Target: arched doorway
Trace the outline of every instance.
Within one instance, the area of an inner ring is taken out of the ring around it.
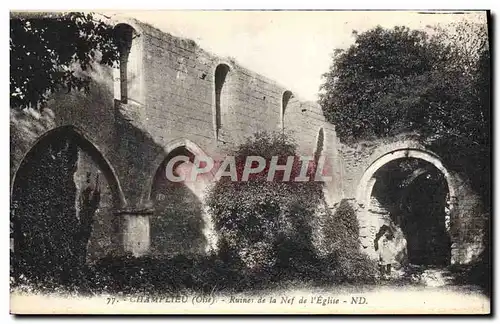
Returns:
[[[149,200],[154,204],[154,213],[150,219],[151,254],[157,256],[173,256],[179,254],[204,254],[210,247],[211,231],[211,223],[204,210],[203,199],[209,180],[200,175],[195,181],[191,181],[190,177],[196,157],[206,155],[196,145],[186,140],[182,140],[171,144],[167,154],[156,171],[152,182]],[[185,177],[185,180],[178,182],[172,181],[167,178],[166,172],[167,166],[171,160],[179,156],[186,157],[186,161],[179,161],[173,164],[173,175],[177,177]]]
[[[114,221],[113,210],[124,203],[119,184],[109,164],[93,144],[89,141],[75,127],[65,126],[50,131],[39,139],[25,156],[18,169],[12,182],[11,201],[11,239],[13,243],[13,268],[17,277],[25,277],[32,281],[53,280],[65,283],[76,278],[79,270],[86,262],[93,261],[113,252],[120,245],[117,240],[118,224]]]
[[[374,246],[380,231],[389,227],[394,233],[396,261],[402,264],[408,263],[412,264],[434,266],[443,266],[451,263],[451,256],[452,240],[450,232],[455,191],[449,174],[437,156],[425,151],[414,149],[404,149],[388,153],[375,160],[366,170],[358,188],[358,201],[363,208],[360,221],[361,226],[360,231],[364,241],[363,245],[369,254],[374,252]]]

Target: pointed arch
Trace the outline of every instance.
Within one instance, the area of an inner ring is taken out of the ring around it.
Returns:
[[[40,136],[27,153],[23,157],[14,174],[11,184],[11,198],[14,189],[18,173],[22,168],[31,158],[36,153],[39,148],[41,148],[55,140],[60,141],[63,139],[70,139],[74,141],[80,149],[87,153],[102,172],[111,189],[113,197],[113,203],[117,209],[126,206],[126,200],[122,189],[114,169],[109,162],[95,145],[84,135],[83,131],[71,125],[66,125],[51,130]]]
[[[145,188],[145,192],[143,195],[143,199],[147,202],[151,202],[151,196],[155,178],[164,161],[168,159],[174,155],[185,154],[189,157],[190,161],[192,162],[196,156],[204,157],[208,155],[198,146],[198,145],[191,141],[187,139],[177,139],[167,144],[163,152],[156,157],[153,163],[153,170],[151,170],[149,178]]]
[[[146,185],[145,203],[153,207],[154,212],[150,219],[150,229],[151,251],[152,255],[173,255],[186,252],[193,253],[205,253],[214,246],[213,239],[214,233],[210,218],[206,212],[203,198],[206,188],[209,182],[204,179],[198,179],[194,181],[172,181],[167,177],[166,168],[168,163],[177,157],[183,156],[188,158],[177,162],[172,167],[175,176],[189,174],[195,166],[195,159],[206,157],[205,153],[199,146],[187,139],[178,139],[168,144],[163,153],[158,156],[153,166],[150,179]]]

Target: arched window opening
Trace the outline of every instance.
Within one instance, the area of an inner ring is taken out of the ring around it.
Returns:
[[[292,92],[287,90],[283,94],[282,99],[281,116],[282,128],[284,128],[284,118],[286,109],[290,99],[293,97],[293,93]]]
[[[314,159],[317,164],[319,160],[319,159],[322,154],[324,146],[324,132],[322,127],[319,131],[317,139],[316,148],[314,155]]]
[[[115,99],[127,104],[137,85],[136,86],[138,76],[136,47],[133,40],[137,37],[137,33],[135,32],[134,28],[126,24],[120,24],[115,27],[115,40],[119,53],[119,66],[115,71]]]
[[[224,92],[223,90],[227,75],[230,70],[229,66],[225,64],[221,64],[216,67],[215,73],[215,129],[217,139],[222,125],[221,109],[228,108],[223,105],[222,101],[224,101]]]

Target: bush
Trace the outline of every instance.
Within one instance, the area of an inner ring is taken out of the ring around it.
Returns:
[[[266,167],[261,173],[253,175],[248,181],[232,181],[225,176],[211,188],[207,196],[207,204],[214,221],[215,227],[227,248],[233,251],[242,260],[246,267],[257,273],[272,273],[277,268],[281,269],[297,266],[297,262],[310,259],[312,254],[311,235],[311,223],[317,206],[323,198],[322,193],[322,184],[314,181],[304,182],[282,181],[283,171],[277,172],[274,181],[266,181],[271,157],[278,156],[278,164],[284,164],[289,156],[295,156],[291,176],[292,181],[299,173],[301,166],[296,151],[296,145],[287,136],[280,133],[263,133],[256,134],[232,152],[235,157],[238,176],[240,180],[247,156],[262,156],[266,161]],[[313,174],[314,165],[308,172],[309,177]]]
[[[360,251],[359,236],[359,227],[355,211],[347,200],[342,200],[337,209],[333,215],[327,215],[327,220],[324,228],[326,240],[326,247],[330,252],[327,256],[323,258],[324,268],[329,270],[333,280],[339,282],[354,282],[358,283],[365,282],[373,282],[378,272],[378,268],[376,262],[372,260]]]
[[[123,294],[146,293],[150,295],[189,293],[195,292],[209,294],[216,292],[233,292],[248,291],[254,289],[271,288],[276,285],[280,278],[273,276],[272,272],[260,271],[250,271],[236,255],[224,259],[223,255],[232,254],[228,251],[206,256],[200,255],[186,256],[180,255],[172,257],[157,258],[147,257],[136,258],[132,257],[112,258],[107,258],[92,266],[87,273],[87,286],[81,287],[80,291],[96,294],[105,293]]]
[[[372,260],[367,256],[358,251],[355,251],[349,254],[344,251],[342,252],[334,252],[323,259],[324,264],[324,268],[330,270],[331,281],[341,283],[345,282],[350,283],[362,284],[367,283],[373,283],[377,280],[378,268],[376,262]]]
[[[231,268],[216,255],[203,256],[199,255],[191,256],[178,255],[173,257],[157,258],[147,256],[138,258],[128,257],[103,259],[89,269],[88,278],[88,290],[96,292],[125,293],[146,293],[150,294],[175,293],[186,291],[194,291],[208,293],[219,289],[231,290],[239,284],[242,276],[241,269],[237,267]]]
[[[324,229],[327,246],[333,251],[340,251],[346,248],[346,252],[350,252],[357,251],[359,246],[359,227],[356,213],[350,204],[347,200],[342,200],[336,210],[334,214],[328,213]]]
[[[270,159],[276,155],[283,161],[288,156],[296,156],[296,146],[286,135],[275,133],[258,133],[234,151],[239,175],[242,171],[238,166],[242,166],[247,156],[263,156],[268,163],[264,171],[245,182],[233,182],[224,177],[211,188],[207,196],[207,203],[221,240],[220,258],[229,264],[238,264],[249,286],[297,280],[323,282],[372,282],[378,270],[376,264],[359,251],[359,231],[356,214],[347,201],[342,201],[335,214],[331,216],[327,210],[325,229],[327,241],[328,256],[320,258],[312,243],[312,224],[316,219],[319,206],[325,203],[322,188],[323,184],[319,182],[285,182],[278,179],[271,182],[266,179]],[[296,157],[291,176],[301,170]],[[315,165],[309,171],[309,176],[315,173]]]

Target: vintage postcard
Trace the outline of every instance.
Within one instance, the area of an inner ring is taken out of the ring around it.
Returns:
[[[491,314],[491,225],[490,12],[484,11],[95,11],[89,12],[10,11],[10,312],[16,314]]]

